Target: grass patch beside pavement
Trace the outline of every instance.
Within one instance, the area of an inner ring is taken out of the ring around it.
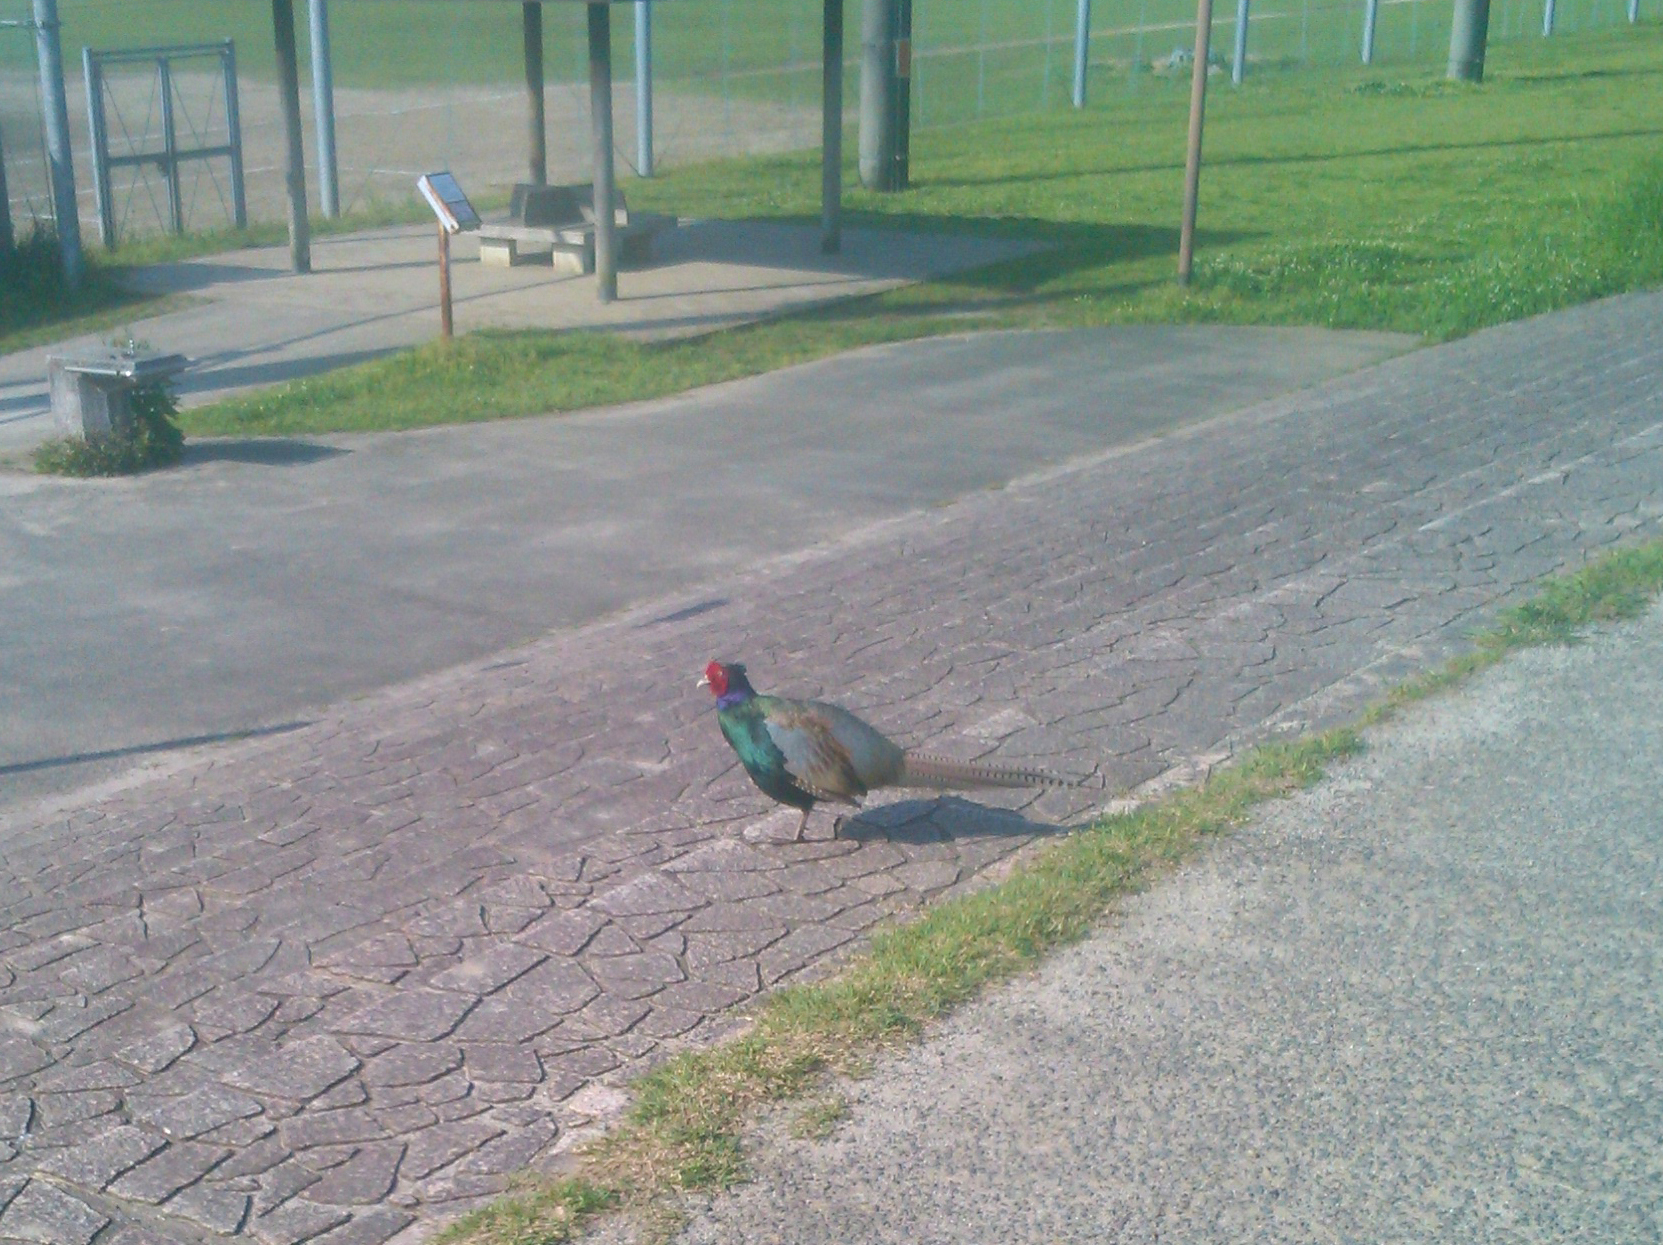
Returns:
[[[1237,826],[1260,804],[1315,784],[1331,762],[1356,754],[1364,744],[1359,729],[1337,728],[1294,742],[1259,746],[1197,786],[1127,813],[1113,815],[1039,851],[1005,881],[931,907],[913,922],[876,933],[869,948],[828,981],[780,989],[760,1002],[749,1032],[713,1048],[683,1054],[636,1081],[634,1103],[621,1126],[581,1154],[576,1175],[542,1182],[458,1221],[438,1239],[468,1245],[533,1245],[570,1239],[588,1216],[613,1207],[633,1207],[663,1216],[666,1200],[679,1191],[728,1187],[746,1176],[741,1135],[760,1106],[805,1095],[829,1073],[857,1071],[874,1048],[906,1040],[984,987],[1032,967],[1049,951],[1084,937],[1116,902],[1194,852],[1207,839]],[[1362,717],[1361,728],[1388,720],[1408,705],[1452,686],[1521,647],[1571,641],[1590,623],[1637,616],[1663,588],[1663,539],[1606,554],[1578,571],[1547,580],[1527,603],[1505,610],[1469,653],[1397,689]],[[804,1113],[808,1128],[835,1123],[835,1109],[811,1104]]]
[[[847,225],[1035,239],[1051,248],[1035,256],[682,343],[626,343],[604,333],[477,333],[446,351],[442,344],[186,413],[186,430],[198,436],[390,429],[549,412],[655,396],[830,355],[853,347],[970,329],[1076,327],[1128,322],[1278,324],[1401,330],[1439,339],[1611,293],[1663,283],[1663,163],[1655,155],[1663,124],[1663,28],[1651,26],[1495,46],[1484,85],[1446,84],[1429,70],[1321,70],[1253,75],[1241,88],[1216,87],[1210,105],[1195,282],[1186,290],[1174,284],[1188,78],[1147,75],[1136,93],[1116,88],[1108,70],[1093,106],[919,132],[911,147],[913,188],[902,195],[865,192],[845,169]],[[691,216],[818,221],[819,154],[811,152],[694,165],[627,186],[636,207]]]

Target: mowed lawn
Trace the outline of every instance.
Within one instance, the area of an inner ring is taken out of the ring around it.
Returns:
[[[1047,327],[1167,320],[1398,329],[1440,338],[1612,292],[1663,283],[1663,29],[1643,27],[1494,48],[1485,85],[1450,85],[1431,72],[1410,75],[1360,71],[1262,74],[1237,90],[1215,77],[1209,110],[1196,283],[1184,290],[1174,283],[1187,101],[1184,81],[1152,81],[1133,95],[1105,91],[1090,108],[927,131],[914,136],[912,190],[891,196],[848,190],[850,224],[1029,237],[1051,244],[1045,255],[769,323],[677,343],[644,345],[590,333],[482,333],[185,414],[194,435],[394,428],[539,413],[651,397],[874,343],[979,327]],[[818,154],[714,162],[628,185],[632,204],[691,215],[818,220]]]

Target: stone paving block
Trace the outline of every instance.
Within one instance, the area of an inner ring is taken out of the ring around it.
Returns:
[[[385,1128],[367,1111],[359,1107],[325,1111],[307,1111],[279,1123],[278,1133],[292,1150],[304,1150],[320,1146],[330,1146],[381,1139],[385,1137]]]
[[[577,955],[607,922],[605,914],[587,909],[552,912],[518,933],[516,942],[560,956]]]
[[[110,1222],[108,1216],[68,1193],[43,1180],[34,1179],[12,1197],[0,1214],[0,1239],[6,1237],[48,1245],[89,1245],[95,1236]]]
[[[546,960],[548,955],[514,943],[504,943],[435,975],[429,982],[432,987],[444,990],[454,990],[474,996],[490,995]]]
[[[262,1109],[261,1104],[251,1097],[220,1086],[205,1086],[177,1098],[157,1100],[130,1107],[134,1119],[158,1129],[174,1140],[192,1139],[230,1122],[258,1115]]]
[[[454,1030],[475,1003],[473,999],[446,992],[433,990],[411,990],[392,994],[373,1002],[339,1022],[340,1032],[386,1037],[402,1041],[430,1042],[445,1036]]]
[[[361,1148],[347,1161],[333,1168],[319,1181],[306,1190],[307,1200],[326,1205],[374,1205],[386,1197],[393,1187],[405,1149],[403,1144],[370,1144]]]
[[[164,1148],[168,1144],[162,1136],[122,1123],[87,1141],[49,1154],[39,1162],[38,1170],[96,1190],[104,1189],[114,1179]]]
[[[473,1119],[434,1126],[409,1136],[402,1166],[403,1175],[414,1180],[422,1179],[480,1148],[504,1133],[504,1128],[487,1120]]]
[[[247,1221],[251,1206],[251,1199],[247,1194],[213,1187],[207,1184],[187,1186],[163,1205],[168,1213],[188,1220],[211,1232],[226,1236],[238,1233]]]
[[[192,1142],[176,1142],[149,1159],[132,1167],[108,1186],[111,1194],[152,1204],[160,1203],[180,1190],[197,1182],[232,1153],[228,1148],[202,1145]]]
[[[372,1086],[406,1086],[426,1084],[462,1066],[462,1051],[459,1046],[444,1044],[413,1044],[393,1046],[371,1058],[364,1074],[365,1081]]]
[[[414,1216],[407,1211],[389,1207],[385,1207],[355,1214],[351,1221],[318,1237],[318,1245],[380,1245],[393,1237],[414,1220]]]
[[[253,1220],[250,1226],[253,1234],[264,1245],[295,1245],[316,1239],[321,1233],[349,1221],[350,1213],[346,1208],[316,1205],[299,1198],[282,1204]]]
[[[320,1036],[285,1045],[274,1044],[221,1074],[221,1079],[228,1085],[256,1094],[300,1102],[309,1101],[360,1069],[361,1061],[332,1038]]]
[[[542,1079],[541,1064],[534,1050],[525,1046],[499,1043],[470,1045],[464,1049],[467,1074],[476,1085],[482,1082],[515,1082],[536,1083]]]

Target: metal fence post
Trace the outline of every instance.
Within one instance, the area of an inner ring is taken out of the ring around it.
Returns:
[[[64,81],[56,0],[34,0],[32,6],[54,210],[54,224],[57,235],[64,282],[71,289],[78,289],[82,281],[84,268]]]
[[[100,241],[107,249],[116,246],[113,201],[111,191],[108,142],[104,115],[102,67],[89,48],[83,48],[83,69],[92,149],[94,196],[99,223]]]
[[[1367,0],[1365,8],[1361,58],[1364,65],[1372,65],[1379,0]]]
[[[645,178],[654,177],[651,6],[649,0],[636,0],[634,7],[637,165],[638,175]]]
[[[838,253],[841,248],[841,215],[843,94],[844,0],[824,0],[822,22],[822,223],[821,250],[825,253]]]
[[[1639,0],[1628,0],[1627,13],[1627,19],[1630,25],[1637,24],[1639,15]]]
[[[1550,37],[1554,31],[1556,12],[1555,0],[1544,0],[1544,4],[1542,24],[1542,37]]]
[[[234,223],[239,230],[247,227],[247,217],[237,71],[233,40],[226,39],[222,54],[222,73],[231,168],[232,198]]]
[[[15,249],[15,238],[9,206],[9,194],[6,180],[4,154],[4,144],[3,133],[0,133],[0,268],[3,268],[4,262],[8,254]]]
[[[1232,65],[1232,82],[1239,86],[1244,78],[1249,19],[1249,0],[1237,0],[1236,19]]]
[[[325,218],[337,218],[340,213],[332,75],[332,61],[328,20],[328,0],[309,0],[309,30],[314,117],[318,155],[320,207]]]
[[[1077,110],[1086,106],[1089,51],[1089,39],[1091,15],[1091,0],[1077,0],[1077,12],[1075,36],[1072,104]]]
[[[171,71],[168,59],[164,56],[157,59],[157,71],[160,90],[164,156],[163,172],[167,188],[171,229],[177,237],[184,234],[183,207],[179,181],[177,140],[173,111],[173,95]]]

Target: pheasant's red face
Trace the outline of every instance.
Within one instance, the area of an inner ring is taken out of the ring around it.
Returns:
[[[713,694],[719,698],[727,693],[729,686],[729,680],[726,668],[719,661],[713,660],[706,667],[703,681],[709,686]]]

